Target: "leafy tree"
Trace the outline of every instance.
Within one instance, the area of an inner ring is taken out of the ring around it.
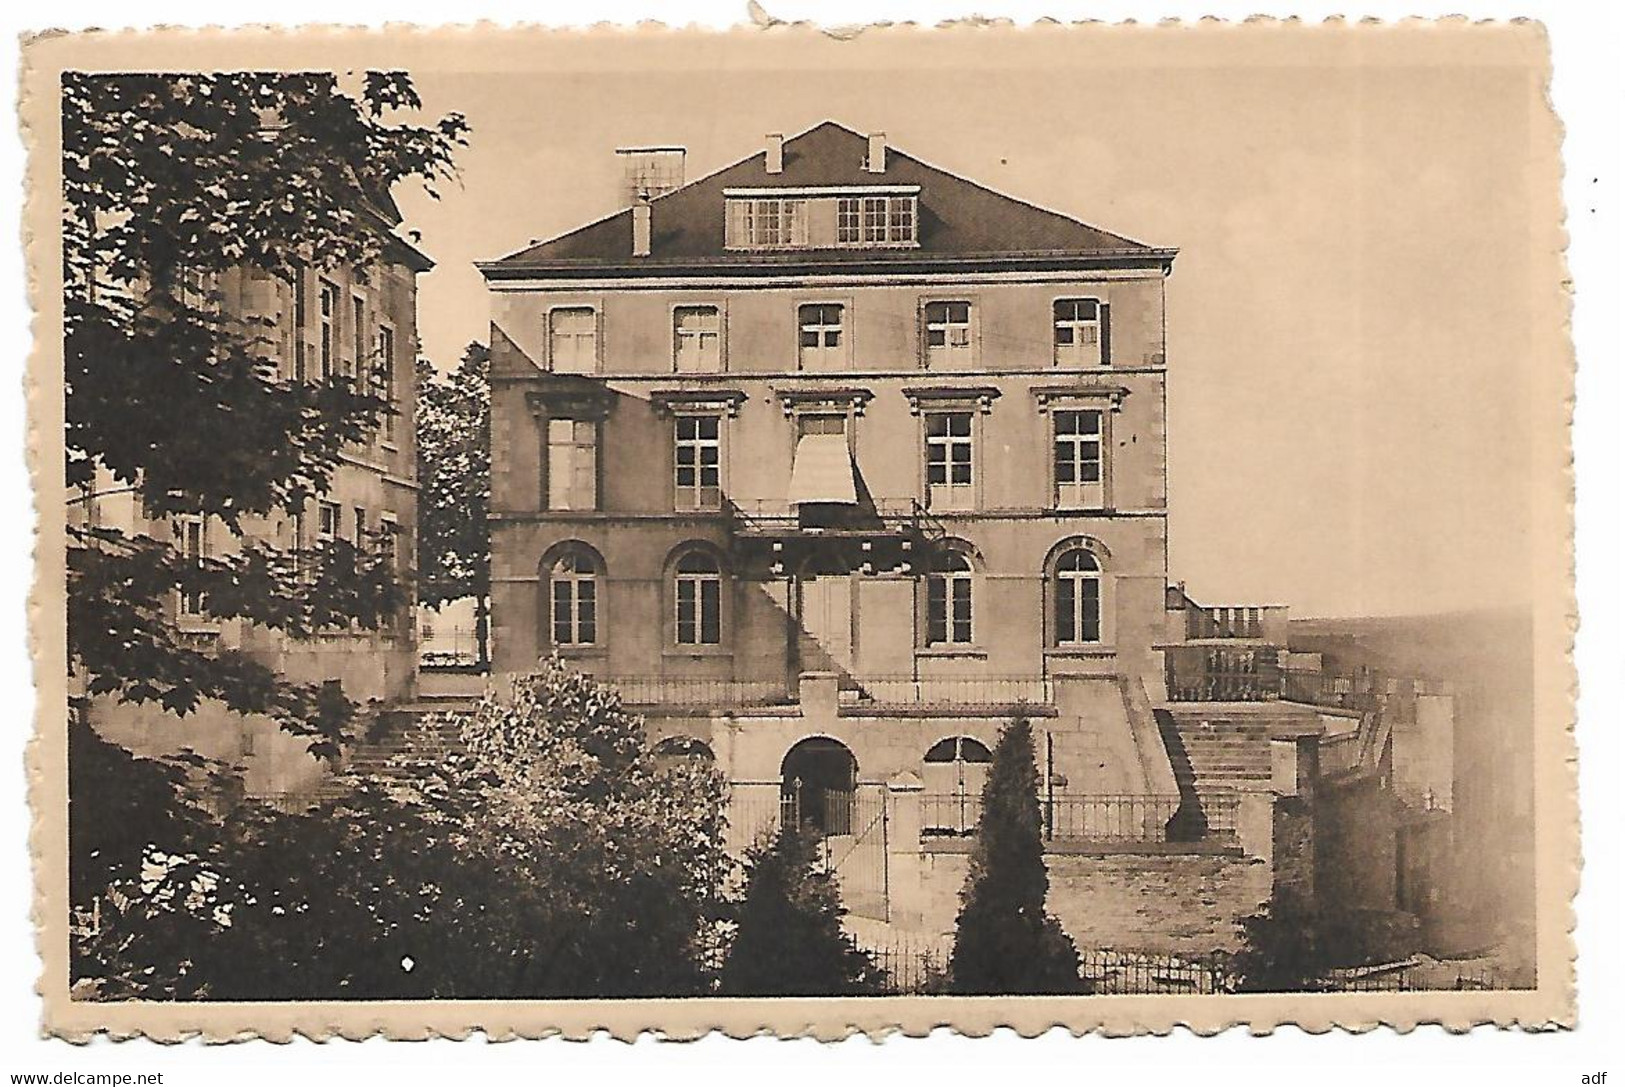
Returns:
[[[1082,991],[1079,956],[1071,939],[1045,907],[1049,881],[1043,859],[1037,773],[1032,732],[1027,720],[1019,716],[1002,730],[982,796],[982,812],[958,915],[956,937],[949,968],[952,991],[962,994],[1072,993]]]
[[[880,992],[884,975],[870,956],[855,945],[841,927],[842,907],[834,878],[817,863],[816,837],[804,828],[785,826],[773,838],[757,843],[746,855],[747,882],[745,896],[737,915],[737,930],[723,970],[720,991],[729,996],[827,996]]]
[[[489,665],[488,635],[490,559],[488,515],[490,488],[490,419],[489,348],[476,342],[469,343],[456,370],[443,379],[426,360],[419,363],[416,423],[420,489],[418,535],[418,601],[434,605],[471,595],[475,604],[478,662],[483,668]]]
[[[698,760],[656,760],[638,717],[623,711],[617,694],[554,662],[517,685],[509,700],[488,699],[462,722],[461,739],[450,751],[436,745],[428,728],[385,776],[297,815],[250,803],[235,809],[222,825],[161,836],[153,849],[130,837],[120,843],[127,862],[102,913],[109,920],[76,957],[79,979],[106,997],[237,999],[401,999],[691,995],[711,990],[708,966],[717,956],[722,883],[730,865],[723,851],[722,781],[714,769]]]
[[[177,633],[170,609],[177,589],[218,620],[238,619],[297,637],[358,623],[368,629],[386,621],[405,600],[382,550],[336,541],[303,550],[277,548],[250,531],[267,516],[297,513],[328,485],[344,446],[366,439],[389,409],[363,382],[280,378],[270,335],[274,321],[227,314],[219,296],[224,282],[288,280],[303,268],[367,267],[390,247],[389,187],[414,178],[429,186],[452,175],[452,152],[465,141],[466,125],[455,113],[425,127],[394,119],[422,106],[406,74],[371,71],[350,91],[331,73],[222,72],[175,75],[66,73],[62,85],[65,306],[65,476],[81,512],[109,493],[135,493],[146,518],[201,514],[242,540],[241,553],[199,561],[185,557],[165,532],[128,531],[70,518],[67,588],[70,666],[91,694],[159,705],[180,716],[213,698],[236,712],[269,714],[321,754],[334,754],[355,709],[334,688],[291,682],[243,652],[202,650]]]

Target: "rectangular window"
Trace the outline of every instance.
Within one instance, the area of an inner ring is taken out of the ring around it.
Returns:
[[[402,558],[404,539],[400,526],[394,514],[386,512],[379,515],[379,532],[386,534],[383,544],[390,570],[399,572],[407,567]]]
[[[727,201],[726,244],[729,248],[781,248],[804,247],[809,244],[808,221],[808,201],[804,199],[772,198],[732,198]]]
[[[1063,575],[1056,580],[1056,642],[1061,645],[1097,643],[1101,640],[1100,621],[1100,583],[1098,577],[1076,578]]]
[[[720,439],[721,419],[716,415],[679,416],[675,421],[674,468],[675,472],[675,507],[680,510],[717,510],[721,503],[720,472]]]
[[[799,356],[801,368],[812,370],[840,369],[844,361],[846,349],[844,342],[844,306],[840,304],[807,304],[798,308]]]
[[[887,241],[888,200],[884,197],[867,197],[862,199],[862,225],[863,241],[867,243],[883,243]]]
[[[928,367],[944,366],[956,362],[969,362],[972,348],[971,321],[971,305],[967,302],[929,302],[925,307],[925,353]]]
[[[838,245],[858,245],[863,241],[862,224],[862,201],[858,198],[842,198],[837,201],[837,231],[836,240]]]
[[[721,368],[721,321],[719,308],[715,306],[685,306],[674,309],[674,366],[677,372],[719,372]]]
[[[552,310],[548,317],[550,367],[556,372],[588,373],[597,370],[597,313],[590,307],[565,307]]]
[[[926,476],[928,505],[936,509],[970,509],[974,506],[972,412],[937,412],[926,415]]]
[[[318,503],[318,538],[325,541],[331,541],[337,539],[340,533],[341,510],[338,504],[325,501]]]
[[[593,510],[597,508],[597,425],[595,421],[554,418],[547,421],[547,458],[548,508],[559,510]]]
[[[307,358],[306,327],[308,319],[307,281],[304,269],[297,266],[292,274],[293,300],[294,367],[294,379],[299,382],[304,382],[307,377]]]
[[[1104,504],[1103,473],[1103,413],[1098,410],[1059,410],[1054,413],[1053,467],[1056,505],[1061,508],[1101,508]]]
[[[1101,365],[1106,361],[1102,348],[1102,306],[1095,298],[1057,300],[1053,306],[1054,352],[1055,362],[1057,366],[1084,367]]]
[[[739,193],[726,198],[725,244],[728,249],[771,249],[898,246],[915,246],[918,241],[918,202],[916,194],[865,194],[863,189],[848,196],[838,194],[776,197]]]
[[[679,644],[698,645],[720,644],[720,578],[714,574],[689,575],[680,573],[676,587],[677,622],[676,636]]]
[[[356,296],[352,298],[352,341],[353,361],[351,375],[359,392],[368,389],[369,369],[367,327],[365,317],[365,303],[362,297]]]
[[[320,320],[319,353],[320,376],[323,382],[331,380],[335,373],[335,357],[337,348],[338,288],[324,280],[320,285]]]
[[[367,546],[367,529],[368,525],[366,509],[358,506],[353,508],[354,544],[359,551]]]
[[[596,645],[596,579],[589,575],[556,575],[553,584],[553,642],[557,645]]]
[[[387,326],[381,326],[378,331],[378,354],[377,377],[379,394],[389,408],[394,410],[397,400],[394,330]],[[393,443],[396,437],[397,413],[390,409],[384,416],[381,433],[384,442]]]
[[[893,197],[888,199],[889,206],[887,222],[887,239],[888,243],[901,244],[915,241],[914,204],[913,198]]]
[[[972,643],[971,613],[971,579],[969,575],[956,573],[944,576],[934,575],[927,579],[927,644],[932,645],[956,644],[965,645]]]
[[[182,555],[187,565],[195,569],[200,569],[206,550],[205,523],[199,517],[189,517],[181,520],[178,526]],[[201,616],[205,609],[205,597],[201,592],[183,590],[179,594],[179,613],[184,616]]]

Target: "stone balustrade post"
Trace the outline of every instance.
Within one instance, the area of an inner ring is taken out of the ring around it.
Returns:
[[[919,776],[910,771],[902,771],[887,781],[888,825],[887,835],[888,915],[891,922],[904,926],[919,926],[924,915],[924,889],[922,881],[921,830],[923,783]]]

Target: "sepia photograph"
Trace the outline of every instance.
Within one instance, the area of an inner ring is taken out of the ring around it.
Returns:
[[[36,349],[29,395],[40,530],[32,627],[39,700],[33,800],[48,1030],[182,1036],[464,1029],[781,1033],[1109,1026],[1571,1022],[1577,827],[1573,792],[1568,310],[1546,38],[1536,25],[889,28],[844,39],[782,24],[737,31],[223,32],[39,36],[23,48]]]

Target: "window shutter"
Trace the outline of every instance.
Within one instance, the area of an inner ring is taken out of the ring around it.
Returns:
[[[1111,331],[1110,308],[1108,303],[1102,302],[1099,307],[1100,343],[1100,359],[1101,365],[1111,365]]]

